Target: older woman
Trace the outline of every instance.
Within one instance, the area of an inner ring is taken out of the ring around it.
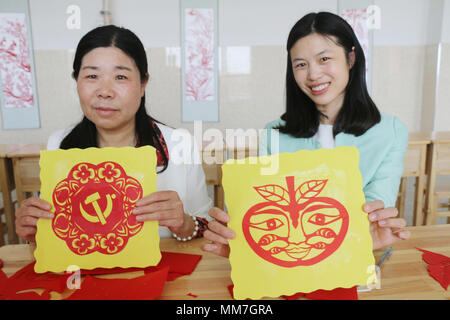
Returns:
[[[178,132],[158,122],[148,115],[145,108],[145,89],[149,79],[146,54],[143,45],[136,35],[129,30],[111,25],[96,28],[85,35],[78,44],[73,65],[73,76],[77,83],[77,89],[82,110],[84,114],[82,121],[73,127],[56,132],[49,137],[47,150],[59,149],[98,147],[152,146],[156,148],[158,160],[157,192],[147,195],[140,200],[134,210],[138,221],[159,220],[159,232],[161,237],[173,236],[180,240],[185,240],[200,236],[207,225],[207,214],[212,202],[207,195],[204,173],[194,139],[188,134]],[[36,223],[39,218],[53,218],[50,204],[36,196],[22,202],[16,213],[16,232],[22,238],[28,241],[34,241],[36,232]],[[173,153],[178,141],[190,141],[189,146],[182,149],[189,153],[189,164],[171,160],[179,155]]]

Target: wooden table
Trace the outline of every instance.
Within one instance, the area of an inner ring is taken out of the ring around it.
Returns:
[[[450,256],[450,225],[427,226],[408,227],[412,234],[410,240],[397,242],[392,245],[393,253],[390,259],[385,261],[381,268],[381,288],[359,294],[359,299],[367,300],[376,299],[450,299],[450,292],[443,289],[438,282],[429,276],[426,263],[421,260],[422,253],[413,247],[417,246],[423,249]],[[199,254],[204,255],[192,274],[166,283],[160,299],[204,299],[208,300],[223,299],[231,299],[227,286],[231,285],[230,272],[231,268],[228,259],[208,253],[202,252],[200,248],[205,239],[198,239],[184,243],[171,239],[161,239],[161,250],[166,251]],[[9,276],[33,260],[29,245],[8,245],[0,248],[0,257],[4,262],[3,271]],[[377,261],[382,254],[384,250],[378,250],[374,252]],[[186,294],[191,293],[199,297],[194,298]],[[58,298],[56,293],[52,292],[52,298]],[[71,292],[64,292],[63,296],[68,296]],[[127,276],[122,274],[112,276],[123,277]],[[133,273],[133,276],[138,276],[138,273]]]

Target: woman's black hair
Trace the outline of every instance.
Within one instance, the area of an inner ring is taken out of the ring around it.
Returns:
[[[77,47],[73,64],[73,78],[77,80],[84,55],[94,49],[101,47],[115,47],[120,49],[126,54],[134,60],[140,74],[141,82],[148,80],[148,67],[146,53],[143,44],[135,34],[128,29],[111,25],[98,27],[92,30],[82,37]],[[147,114],[145,106],[145,93],[141,100],[140,106],[135,116],[135,127],[136,133],[140,146],[149,145],[154,147],[163,155],[164,165],[162,172],[168,167],[168,159],[153,127],[152,122],[157,121]],[[95,124],[85,117],[74,128],[62,141],[60,147],[61,149],[97,147],[97,132]]]
[[[286,123],[275,128],[281,132],[297,138],[310,138],[317,132],[322,114],[316,107],[313,101],[300,89],[295,80],[293,72],[290,50],[298,40],[310,34],[315,33],[328,37],[333,36],[337,39],[337,44],[343,47],[349,62],[349,55],[354,47],[355,61],[349,72],[349,80],[345,90],[345,96],[342,108],[339,112],[333,126],[333,136],[341,132],[360,136],[382,119],[379,111],[369,95],[366,83],[366,64],[363,50],[351,26],[340,16],[327,12],[309,13],[299,20],[292,28],[288,37],[287,46],[286,98],[286,112],[280,117]]]

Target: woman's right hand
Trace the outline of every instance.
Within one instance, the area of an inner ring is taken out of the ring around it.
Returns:
[[[228,242],[229,239],[235,239],[235,233],[225,225],[229,222],[229,215],[222,210],[216,207],[210,209],[209,214],[214,220],[210,221],[208,224],[208,229],[204,233],[204,238],[210,240],[210,243],[207,243],[202,246],[202,251],[210,252],[228,258],[230,253],[230,248]]]
[[[15,213],[16,218],[15,220],[16,228],[16,232],[19,237],[26,241],[35,242],[35,237],[37,229],[36,225],[37,225],[38,218],[46,218],[51,219],[55,216],[51,211],[50,213],[51,206],[49,203],[37,197],[31,197],[21,202],[19,209]]]

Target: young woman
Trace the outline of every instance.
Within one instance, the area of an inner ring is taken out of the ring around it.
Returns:
[[[408,231],[400,231],[407,224],[404,219],[395,218],[398,213],[394,207],[403,170],[403,163],[408,141],[408,130],[396,117],[380,113],[368,93],[365,78],[365,60],[363,51],[350,25],[343,18],[331,13],[321,12],[306,15],[296,23],[290,32],[287,43],[286,112],[279,119],[266,125],[267,135],[261,139],[259,149],[260,155],[271,154],[275,152],[293,152],[303,149],[311,150],[341,146],[356,146],[360,154],[360,169],[363,180],[363,188],[367,203],[363,206],[369,217],[374,249],[385,246],[399,239],[407,239],[410,235]],[[229,219],[228,214],[214,207],[209,213],[215,220],[209,223],[209,229],[204,236],[212,242],[204,245],[202,249],[224,256],[229,256],[228,239],[234,238],[234,232],[225,226]],[[279,129],[278,146],[271,145],[271,129]]]
[[[212,203],[207,194],[204,174],[194,139],[189,134],[174,130],[156,121],[147,114],[145,107],[145,89],[148,82],[147,61],[145,49],[136,35],[129,30],[111,25],[96,28],[85,35],[79,42],[73,64],[73,76],[77,83],[77,90],[84,117],[75,127],[53,133],[48,140],[47,150],[59,149],[98,147],[152,146],[157,149],[158,164],[157,187],[158,191],[144,197],[138,202],[134,212],[138,221],[159,220],[159,232],[161,237],[173,236],[180,240],[188,240],[201,235],[207,224],[208,211]],[[36,231],[36,223],[39,218],[53,218],[50,204],[35,196],[22,202],[16,213],[16,233],[25,240],[34,242]],[[174,151],[182,149],[189,153],[189,163],[179,163],[180,155]],[[189,146],[182,148],[177,145],[182,141],[189,141]]]

